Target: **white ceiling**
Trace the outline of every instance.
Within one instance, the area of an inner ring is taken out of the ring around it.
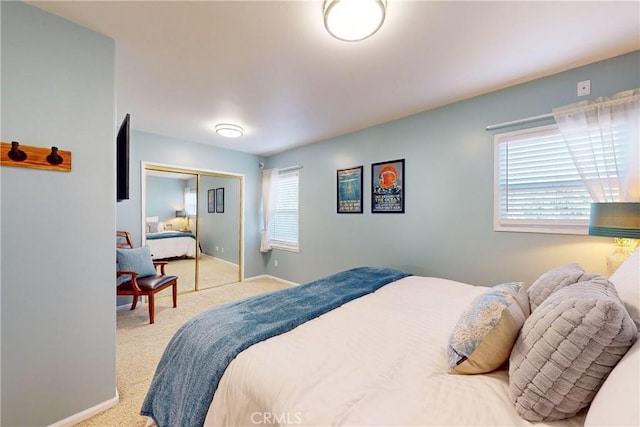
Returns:
[[[323,27],[322,0],[306,1],[30,1],[26,2],[115,39],[117,111],[120,120],[129,111],[134,129],[256,154],[267,155],[337,136],[540,77],[640,49],[640,2],[636,1],[531,1],[492,2],[484,1],[410,1],[388,0],[387,17],[381,29],[372,37],[360,42],[342,42],[332,38]],[[243,138],[229,139],[216,135],[212,126],[223,121],[241,125],[246,130]]]

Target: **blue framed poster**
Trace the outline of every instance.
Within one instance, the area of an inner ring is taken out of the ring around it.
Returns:
[[[224,213],[224,187],[220,188],[215,189],[215,207],[216,213]]]
[[[371,177],[372,183],[371,213],[405,213],[405,159],[398,160],[389,161],[372,164],[372,173]]]
[[[352,168],[337,170],[337,213],[363,213],[363,198],[362,194],[363,180],[363,166],[352,167]]]

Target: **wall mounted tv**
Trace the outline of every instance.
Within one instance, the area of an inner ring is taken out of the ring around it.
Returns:
[[[117,135],[116,144],[116,198],[118,202],[129,199],[129,154],[130,114],[127,113],[121,125]]]

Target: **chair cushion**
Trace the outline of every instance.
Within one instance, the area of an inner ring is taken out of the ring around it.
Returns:
[[[141,277],[156,275],[157,274],[151,256],[150,250],[148,246],[144,246],[137,248],[130,249],[126,248],[120,248],[116,249],[117,253],[117,264],[120,271],[132,271],[137,273],[139,279]]]
[[[177,280],[177,276],[158,275],[160,276],[146,276],[142,278],[138,278],[136,281],[139,287],[143,293],[149,293],[156,290],[169,286],[173,282]],[[131,281],[118,285],[117,289],[120,291],[133,291],[133,287]]]
[[[138,285],[142,291],[150,291],[158,289],[166,286],[177,280],[177,276],[160,275],[158,276],[148,276],[141,278],[137,279]]]

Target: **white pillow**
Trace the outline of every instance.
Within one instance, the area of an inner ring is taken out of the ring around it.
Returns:
[[[632,319],[635,321],[636,325],[640,326],[640,247],[613,273],[609,279],[615,286],[619,296],[623,302]]]
[[[640,398],[640,340],[638,340],[615,367],[605,381],[596,395],[590,407],[585,420],[585,427],[606,426],[640,426],[640,409],[638,405]],[[609,279],[615,286],[619,296],[635,323],[640,326],[640,247],[613,273]]]
[[[640,426],[640,409],[638,405],[640,401],[640,340],[638,340],[618,363],[609,375],[597,393],[592,402],[585,419],[585,427],[606,426]]]

